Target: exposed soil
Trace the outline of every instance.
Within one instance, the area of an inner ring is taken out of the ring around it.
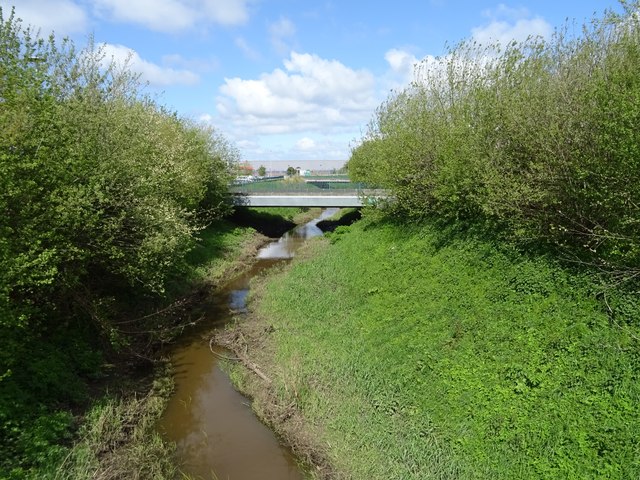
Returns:
[[[318,439],[322,437],[320,429],[317,425],[310,425],[303,416],[294,401],[288,404],[283,403],[271,379],[278,374],[278,366],[272,363],[273,356],[272,347],[269,342],[269,335],[274,331],[267,317],[263,318],[253,312],[249,303],[249,311],[229,328],[215,332],[213,342],[234,352],[235,357],[246,369],[241,382],[237,387],[242,393],[252,399],[252,407],[261,420],[270,426],[305,464],[315,479],[336,479],[342,476],[332,467],[325,448]],[[256,279],[252,284],[252,298],[256,301],[260,297],[266,277]],[[311,254],[304,247],[298,251],[297,260],[303,259]],[[284,265],[282,269],[287,269],[289,265]]]

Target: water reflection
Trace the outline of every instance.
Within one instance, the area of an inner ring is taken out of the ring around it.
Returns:
[[[324,234],[317,225],[317,223],[335,214],[340,209],[334,208],[329,208],[324,210],[319,217],[308,223],[297,227],[286,233],[278,240],[268,245],[259,251],[257,257],[261,259],[288,259],[293,257],[296,251],[305,240],[317,236]]]
[[[176,442],[178,456],[182,464],[183,471],[199,479],[278,480],[301,479],[302,475],[291,452],[279,444],[274,434],[258,420],[251,410],[248,400],[236,391],[226,375],[219,367],[217,357],[211,353],[209,345],[210,333],[186,339],[184,345],[177,349],[172,357],[175,370],[175,391],[160,422],[159,428],[171,440]],[[243,312],[246,308],[246,302],[251,278],[263,270],[292,257],[306,239],[323,234],[316,223],[332,215],[339,209],[326,209],[320,217],[287,233],[283,237],[260,250],[257,262],[249,272],[232,280],[209,304],[207,319],[210,325],[221,325],[230,320],[233,313]]]

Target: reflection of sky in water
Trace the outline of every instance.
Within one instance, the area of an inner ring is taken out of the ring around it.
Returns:
[[[323,211],[320,217],[304,225],[299,226],[284,234],[278,241],[270,243],[259,251],[257,257],[261,259],[276,258],[288,259],[294,257],[296,249],[307,239],[324,234],[321,229],[316,226],[318,222],[335,214],[339,210],[336,208],[330,208]]]
[[[234,311],[241,311],[246,309],[246,299],[250,290],[247,287],[246,289],[234,290],[230,291],[228,303],[230,309]]]

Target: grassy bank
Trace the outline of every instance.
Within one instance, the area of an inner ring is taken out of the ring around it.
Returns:
[[[364,220],[352,226],[338,228],[331,238],[310,243],[306,258],[254,288],[253,320],[239,324],[228,335],[240,345],[247,339],[253,360],[273,381],[268,386],[237,369],[234,378],[256,398],[256,409],[278,427],[299,450],[321,464],[319,476],[360,479],[493,478],[638,478],[640,474],[640,362],[637,319],[609,318],[606,304],[617,310],[611,290],[605,304],[591,278],[565,271],[544,257],[526,257],[497,247],[491,239],[428,224],[416,228],[383,221]]]
[[[258,248],[264,244],[266,240],[264,236],[258,233],[256,229],[250,226],[241,226],[234,222],[227,220],[219,220],[200,233],[197,243],[186,259],[191,267],[188,277],[189,284],[205,284],[211,286],[217,286],[221,280],[246,267],[250,263]],[[280,223],[287,224],[286,220],[280,218]]]
[[[251,264],[258,248],[268,240],[251,227],[241,227],[227,220],[218,220],[199,233],[196,245],[187,256],[188,267],[183,277],[170,287],[177,308],[155,305],[161,314],[151,314],[148,319],[150,332],[127,333],[123,330],[117,334],[128,343],[125,352],[105,354],[102,365],[96,364],[92,372],[93,380],[78,384],[80,394],[84,395],[84,402],[72,410],[63,404],[53,413],[43,412],[31,427],[23,428],[19,438],[28,454],[22,458],[10,458],[3,456],[0,478],[21,478],[75,480],[91,478],[109,479],[124,478],[151,479],[175,479],[179,472],[172,459],[173,446],[163,441],[155,428],[155,423],[163,411],[172,389],[172,373],[169,365],[158,354],[158,342],[168,341],[185,328],[183,317],[188,318],[190,309],[197,308],[200,295],[192,292],[207,292],[216,287],[226,278],[240,272]],[[142,362],[132,357],[128,350],[134,350],[147,359]],[[287,223],[281,217],[279,223]],[[148,367],[154,364],[152,372]]]
[[[172,460],[173,446],[163,440],[155,428],[155,423],[164,410],[168,397],[172,390],[171,372],[164,367],[157,371],[151,384],[129,385],[125,392],[118,395],[108,394],[92,405],[86,414],[78,433],[78,439],[61,463],[50,469],[38,472],[37,478],[52,478],[58,480],[99,479],[118,479],[123,478],[171,480],[177,478],[179,471]]]
[[[234,223],[241,226],[250,226],[262,234],[272,238],[278,238],[296,225],[304,223],[318,216],[321,210],[318,208],[294,207],[296,208],[284,207],[262,207],[260,208],[236,208],[231,218]]]

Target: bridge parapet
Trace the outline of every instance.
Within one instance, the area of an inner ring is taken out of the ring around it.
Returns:
[[[370,187],[363,183],[352,182],[346,178],[306,177],[296,177],[292,179],[277,179],[279,180],[265,179],[250,182],[236,183],[230,186],[229,193],[250,195],[291,194],[328,195],[341,194],[358,194],[362,191]]]
[[[328,178],[298,177],[294,179],[280,179],[276,181],[269,179],[231,185],[229,192],[233,198],[233,203],[237,206],[253,206],[258,207],[277,206],[300,207],[360,207],[377,202],[387,197],[387,192],[362,183],[352,182],[346,178]]]

